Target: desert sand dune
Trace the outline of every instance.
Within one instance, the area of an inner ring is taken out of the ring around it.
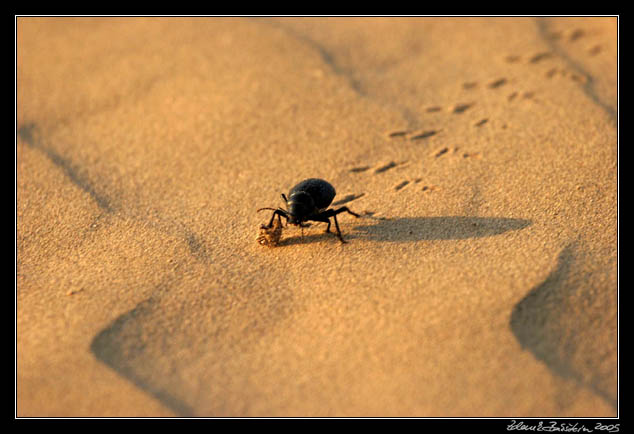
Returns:
[[[239,18],[202,17],[182,18],[17,18],[17,416],[219,416],[612,417],[617,415],[617,18]],[[283,206],[279,195],[304,178],[326,178],[338,191],[333,203],[361,214],[338,216],[346,245],[314,221],[309,228],[285,227],[277,248],[257,244],[258,227],[271,217],[257,208]]]

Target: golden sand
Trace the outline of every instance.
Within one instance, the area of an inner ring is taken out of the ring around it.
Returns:
[[[617,18],[43,18],[17,18],[17,416],[365,416],[610,417],[617,413]],[[279,205],[280,194],[310,176],[328,180],[358,219],[343,213],[339,219],[346,245],[319,223],[303,229],[285,227],[283,243],[271,250],[254,242],[254,234],[269,217],[255,210]]]

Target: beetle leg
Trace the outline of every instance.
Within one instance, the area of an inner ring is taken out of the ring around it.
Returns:
[[[330,223],[329,216],[325,214],[327,213],[325,212],[321,212],[323,213],[312,214],[314,215],[310,216],[309,220],[319,222],[327,223],[328,225],[326,231],[326,232],[330,232],[329,230],[331,222]]]
[[[342,243],[347,243],[343,238],[338,224],[337,215],[343,212],[347,212],[355,216],[355,217],[359,217],[359,215],[351,211],[346,207],[342,207],[335,210],[331,209],[318,213],[314,214],[310,216],[309,220],[327,223],[326,232],[330,232],[330,228],[331,224],[330,217],[333,217],[335,222],[336,234]]]
[[[359,217],[359,215],[351,211],[345,206],[335,210],[331,209],[324,212],[319,215],[325,217],[328,221],[328,225],[327,232],[330,226],[330,222],[329,217],[334,217],[335,226],[337,233],[338,237],[342,243],[347,243],[343,238],[338,224],[337,215],[343,212],[347,212],[355,217]]]
[[[332,216],[334,216],[342,212],[347,212],[352,215],[358,218],[360,215],[356,213],[351,211],[348,207],[344,206],[336,210],[331,210],[327,211],[330,212]]]
[[[337,214],[333,215],[334,220],[338,238],[340,239],[341,243],[346,243],[346,242],[343,238],[339,227],[336,215]]]
[[[281,217],[283,217],[287,219],[288,222],[288,217],[287,212],[281,209],[274,209],[270,220],[267,226],[265,227],[269,228],[272,227],[276,214],[281,224]],[[265,209],[269,209],[270,210],[273,208],[263,208],[259,210],[258,211]]]
[[[278,215],[279,218],[279,214],[276,213],[278,212],[273,212],[272,216],[267,226],[268,228],[272,227],[273,222],[276,215]]]

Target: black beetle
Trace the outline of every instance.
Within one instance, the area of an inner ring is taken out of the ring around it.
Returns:
[[[337,215],[343,212],[347,212],[355,217],[359,217],[359,215],[351,211],[345,206],[337,209],[328,209],[336,194],[334,187],[328,182],[324,180],[315,178],[310,178],[300,182],[291,189],[287,198],[284,194],[281,195],[287,206],[287,210],[280,208],[262,208],[257,210],[258,212],[264,210],[272,210],[273,212],[270,222],[265,228],[271,228],[276,215],[287,219],[287,223],[298,226],[305,227],[307,221],[327,222],[326,232],[330,232],[330,217],[334,217],[335,226],[337,231],[337,235],[342,243],[346,242],[343,238],[337,220]]]

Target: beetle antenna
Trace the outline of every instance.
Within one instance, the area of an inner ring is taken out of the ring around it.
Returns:
[[[257,210],[256,212],[259,212],[264,210],[279,211],[286,215],[293,215],[286,210],[278,207],[278,208],[265,207]]]

